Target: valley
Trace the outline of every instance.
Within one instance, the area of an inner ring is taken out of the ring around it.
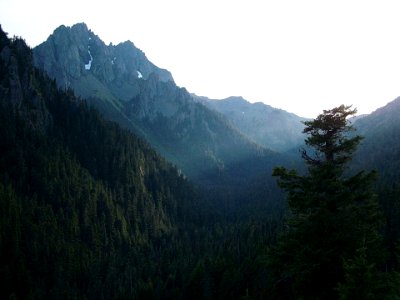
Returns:
[[[0,29],[0,279],[0,297],[6,299],[230,299],[356,299],[359,291],[367,291],[376,299],[396,299],[400,298],[398,248],[400,237],[400,167],[400,100],[396,99],[372,113],[349,123],[346,118],[355,114],[351,107],[339,106],[310,120],[260,102],[251,103],[240,96],[217,100],[195,95],[176,84],[170,72],[155,65],[130,41],[108,46],[83,22],[70,27],[61,25],[43,43],[31,50],[20,37],[10,38]],[[315,277],[326,284],[325,291],[314,284]],[[332,279],[323,276],[332,270]]]

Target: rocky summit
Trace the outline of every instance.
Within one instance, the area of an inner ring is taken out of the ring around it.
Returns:
[[[79,96],[88,97],[98,96],[103,99],[114,100],[129,100],[137,91],[137,85],[138,81],[146,79],[152,74],[157,76],[162,82],[173,81],[172,75],[166,70],[160,69],[150,62],[142,51],[135,47],[133,43],[128,41],[115,45],[107,45],[82,22],[71,27],[59,26],[48,39],[34,49],[34,57],[35,65],[46,72],[57,81],[58,86],[64,89],[72,88]]]

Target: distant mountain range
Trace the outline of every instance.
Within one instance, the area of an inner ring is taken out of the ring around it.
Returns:
[[[156,66],[147,59],[144,53],[128,41],[117,45],[107,45],[82,22],[71,27],[61,26],[42,44],[33,49],[34,64],[56,80],[58,86],[65,90],[70,89],[96,107],[108,118],[120,124],[146,139],[160,154],[173,163],[192,179],[208,187],[215,186],[233,187],[246,186],[244,182],[253,182],[261,173],[270,174],[272,167],[281,164],[293,164],[293,155],[302,144],[305,137],[302,133],[304,118],[295,115],[262,103],[251,103],[240,97],[230,97],[226,99],[216,100],[190,94],[186,89],[177,87],[170,72]],[[374,167],[381,171],[383,176],[400,177],[397,173],[397,141],[398,124],[396,100],[387,106],[369,115],[351,120],[366,138],[355,157],[353,165]],[[382,148],[383,144],[392,146]]]
[[[283,152],[299,146],[303,143],[304,137],[302,133],[304,126],[302,123],[306,119],[280,109],[274,108],[261,102],[251,103],[241,97],[231,97],[220,100],[214,100],[203,97],[200,98],[204,104],[221,113],[237,128],[244,134],[255,142],[265,147],[276,151]]]

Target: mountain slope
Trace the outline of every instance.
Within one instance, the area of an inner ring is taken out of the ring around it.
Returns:
[[[380,179],[390,183],[394,183],[400,181],[400,98],[397,98],[385,106],[366,116],[355,121],[354,125],[357,129],[357,133],[365,137],[359,150],[354,160],[354,165],[364,168],[375,169],[379,172]]]
[[[222,181],[227,182],[226,177],[234,178],[239,170],[248,165],[247,160],[259,160],[258,170],[245,167],[241,175],[248,179],[266,168],[271,168],[278,155],[255,144],[226,122],[225,118],[195,101],[185,89],[177,87],[167,71],[157,68],[146,59],[144,55],[129,42],[113,46],[107,46],[83,24],[77,24],[70,28],[62,26],[56,30],[48,40],[34,49],[35,64],[56,79],[59,86],[63,88],[72,88],[80,95],[89,99],[90,103],[99,109],[108,117],[142,136],[165,157],[180,168],[191,178],[208,185]]]
[[[305,121],[305,119],[279,109],[277,109],[259,102],[251,104],[241,97],[231,97],[221,100],[214,100],[203,98],[203,103],[221,113],[231,121],[233,125],[239,129],[244,134],[249,137],[254,141],[263,146],[278,151],[285,151],[293,148],[303,143],[303,138],[302,132],[304,125],[300,122]]]
[[[179,173],[144,142],[118,126],[106,120],[70,92],[66,93],[57,89],[55,83],[42,73],[33,67],[31,51],[21,39],[9,40],[0,27],[0,249],[0,298],[37,299],[90,299],[143,298],[149,290],[149,278],[158,283],[168,282],[166,265],[176,260],[176,253],[190,253],[181,243],[185,237],[179,237],[178,231],[190,225],[183,220],[195,221],[198,210],[195,205],[196,197],[191,186]],[[163,290],[167,298],[172,289]]]

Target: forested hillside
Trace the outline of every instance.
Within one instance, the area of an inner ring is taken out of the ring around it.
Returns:
[[[397,129],[399,124],[397,116],[398,101],[357,122],[355,127],[365,136],[364,140],[353,132],[346,118],[356,112],[344,105],[325,112],[314,120],[305,122],[306,149],[299,153],[307,168],[287,169],[285,157],[258,147],[226,122],[224,117],[189,99],[190,93],[173,85],[169,72],[148,68],[166,76],[160,81],[155,74],[140,73],[147,80],[135,81],[136,95],[123,104],[126,121],[142,115],[141,123],[153,137],[159,135],[158,141],[178,145],[181,151],[186,145],[193,154],[204,155],[198,148],[211,150],[199,161],[208,169],[207,161],[213,161],[214,171],[202,173],[197,182],[187,179],[183,173],[157,154],[143,138],[133,134],[136,128],[111,122],[92,107],[93,101],[77,97],[71,88],[59,89],[56,81],[34,66],[32,51],[21,38],[9,38],[0,30],[0,299],[355,299],[400,299],[399,253],[400,229],[400,191],[396,169],[398,157]],[[273,171],[283,191],[279,190],[271,173],[272,166],[281,166]],[[376,173],[361,171],[375,168],[381,173],[376,181]],[[359,143],[360,147],[352,165],[348,166]],[[182,156],[188,165],[200,163]],[[214,155],[224,154],[224,163]],[[90,62],[96,53],[88,53]],[[206,144],[218,140],[217,145]],[[86,70],[87,61],[81,67]]]
[[[77,298],[106,299],[125,296],[140,297],[149,287],[148,276],[154,281],[172,266],[163,264],[176,260],[177,249],[185,250],[185,246],[172,242],[180,235],[183,224],[196,222],[196,197],[191,186],[176,170],[157,155],[147,144],[116,125],[104,120],[100,115],[71,93],[59,92],[54,82],[32,66],[32,52],[20,38],[9,40],[1,31],[0,42],[0,132],[0,214],[1,298],[6,299],[13,294],[19,299],[30,298]]]
[[[400,97],[389,103],[385,106],[366,116],[356,121],[354,125],[357,129],[365,138],[355,158],[355,164],[363,168],[375,169],[380,173],[380,178],[383,182],[391,184],[400,182],[400,118]]]

